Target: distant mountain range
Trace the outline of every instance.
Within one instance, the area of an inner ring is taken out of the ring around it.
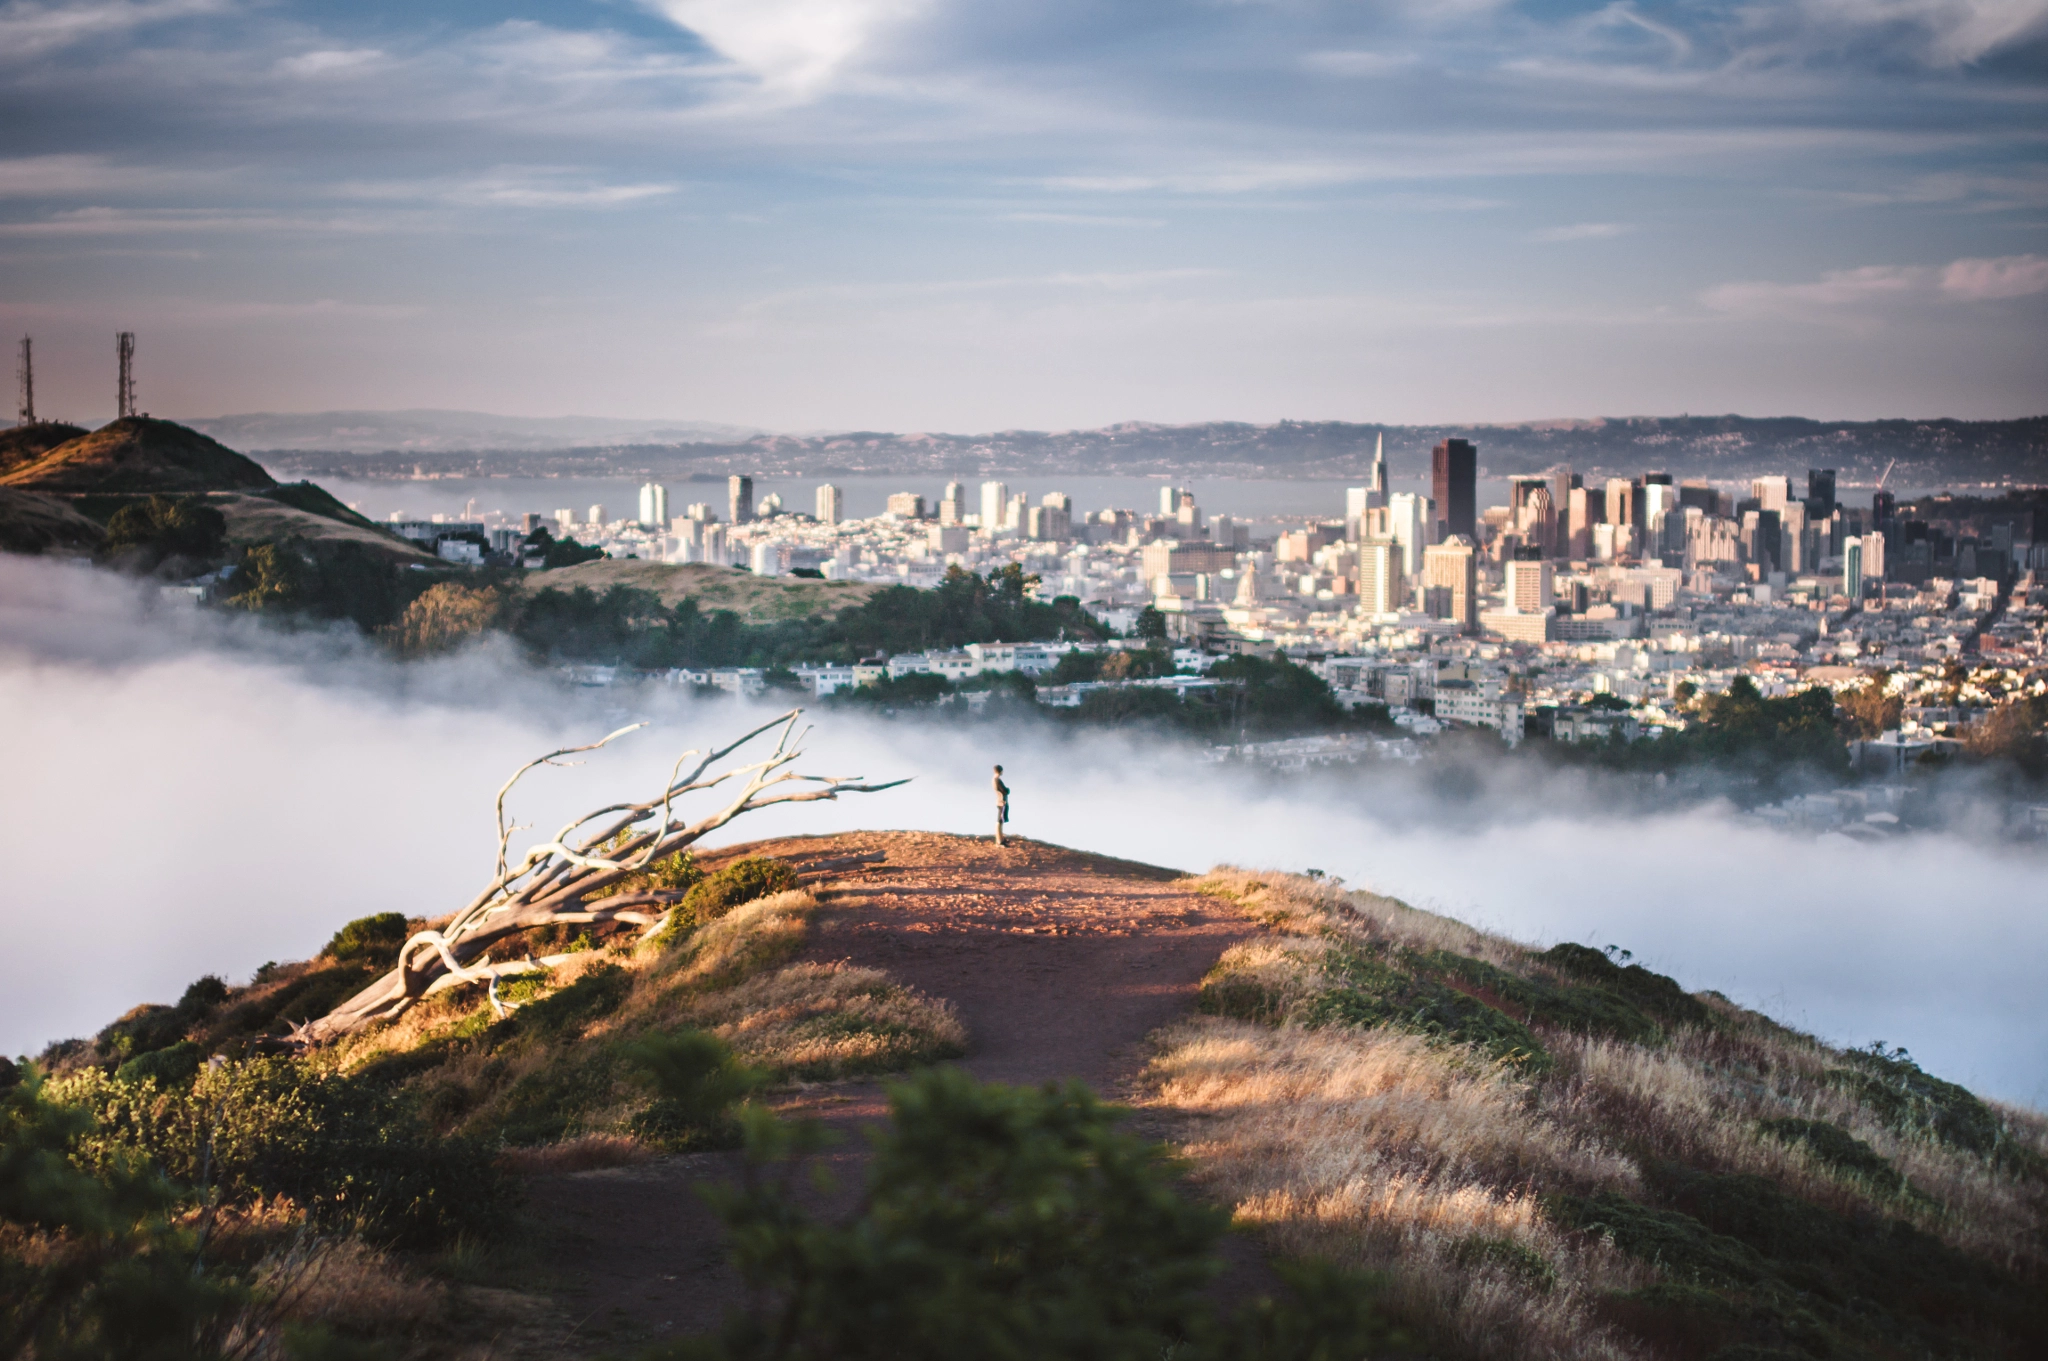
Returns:
[[[1494,476],[1533,472],[1561,463],[1590,472],[1634,474],[1648,469],[1720,480],[1830,466],[1847,482],[1875,478],[1894,460],[1893,483],[1931,485],[2048,481],[2048,416],[2005,421],[1913,420],[1842,422],[1734,416],[1629,417],[1490,425],[1380,426],[1340,422],[1122,424],[1082,431],[1009,431],[977,435],[865,432],[782,436],[704,424],[492,417],[451,411],[229,417],[189,424],[250,453],[283,475],[400,478],[430,475],[716,477],[731,472],[792,475],[1199,474],[1204,476],[1347,477],[1363,473],[1381,434],[1396,472],[1426,468],[1430,446],[1449,436],[1473,440],[1483,469]]]

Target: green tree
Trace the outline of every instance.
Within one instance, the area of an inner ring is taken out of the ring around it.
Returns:
[[[225,552],[227,524],[223,513],[198,498],[155,495],[124,505],[111,516],[99,553],[102,560],[131,555],[153,567],[167,558],[178,557],[201,561],[215,560]]]

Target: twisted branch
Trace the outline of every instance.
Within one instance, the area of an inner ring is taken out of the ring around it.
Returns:
[[[506,823],[505,801],[523,776],[543,765],[575,765],[557,758],[598,749],[646,724],[634,723],[588,745],[557,750],[523,764],[499,790],[495,804],[499,849],[491,882],[441,929],[421,931],[404,942],[394,969],[319,1019],[294,1029],[293,1040],[303,1046],[323,1043],[397,1016],[423,997],[466,982],[487,982],[544,967],[527,961],[493,965],[486,954],[495,943],[551,925],[619,923],[643,927],[643,940],[665,924],[682,894],[633,890],[591,899],[748,813],[779,804],[834,800],[842,793],[880,792],[908,782],[865,783],[864,777],[809,776],[788,768],[801,758],[800,710],[792,710],[711,751],[686,750],[678,757],[659,795],[644,801],[611,804],[574,818],[549,840],[530,846],[515,866],[508,860],[509,839],[519,827]],[[677,801],[743,779],[734,797],[696,821],[677,821]],[[746,745],[780,728],[765,758],[712,773],[713,768]]]

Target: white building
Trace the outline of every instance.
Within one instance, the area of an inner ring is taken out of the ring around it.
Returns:
[[[651,482],[642,486],[639,491],[639,523],[645,528],[661,528],[669,523],[667,490],[664,485]]]

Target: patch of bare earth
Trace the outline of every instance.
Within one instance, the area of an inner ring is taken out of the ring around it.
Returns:
[[[1108,1098],[1132,1095],[1151,1033],[1189,1011],[1202,977],[1226,949],[1256,929],[1229,905],[1179,888],[1175,872],[1020,840],[998,849],[990,839],[922,833],[858,833],[760,842],[706,856],[708,866],[744,854],[770,855],[822,871],[821,909],[800,960],[873,968],[953,1006],[968,1032],[968,1053],[958,1064],[979,1078],[1017,1085],[1078,1078]],[[558,1296],[592,1346],[709,1329],[738,1297],[739,1281],[727,1265],[720,1230],[698,1189],[733,1176],[737,1154],[699,1154],[530,1180],[532,1212],[550,1230]],[[887,1115],[882,1081],[801,1085],[774,1098],[785,1114],[822,1119],[840,1136],[831,1171],[846,1191],[859,1184],[866,1144],[859,1131]],[[1140,1111],[1131,1128],[1152,1137],[1167,1137],[1162,1115]],[[845,863],[879,853],[879,863]]]

